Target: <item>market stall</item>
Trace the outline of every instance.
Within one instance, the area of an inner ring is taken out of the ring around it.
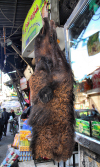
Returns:
[[[31,131],[29,130],[22,129],[23,125],[23,124],[25,120],[20,120],[20,124],[19,133],[18,133],[15,135],[13,143],[11,145],[10,144],[8,149],[7,151],[7,155],[1,164],[0,167],[19,167],[23,165],[23,167],[26,167],[27,165],[31,167],[35,167],[42,163],[43,166],[51,167],[55,166],[56,167],[55,162],[53,160],[49,160],[45,158],[41,158],[36,160],[33,156],[30,149],[31,133]]]
[[[100,107],[100,63],[99,59],[100,55],[100,42],[99,38],[100,30],[100,23],[97,17],[99,15],[100,11],[100,2],[97,0],[89,0],[91,1],[85,0],[80,0],[78,4],[73,12],[70,16],[65,25],[65,29],[66,43],[65,47],[66,53],[67,58],[69,59],[74,73],[76,83],[75,86],[75,109],[77,110],[81,110],[81,108],[84,112],[76,119],[75,131],[76,130],[75,140],[78,144],[79,163],[79,167],[88,166],[94,167],[100,166],[100,147],[99,149],[100,143],[100,122],[96,120],[96,114],[93,115],[93,112],[87,114],[87,109],[91,109],[92,111],[92,106],[95,106],[95,112],[97,109],[98,113],[98,117],[99,119]],[[88,119],[86,121],[86,115]]]

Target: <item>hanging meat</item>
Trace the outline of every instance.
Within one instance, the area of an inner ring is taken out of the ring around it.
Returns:
[[[57,36],[55,28],[55,24],[53,20],[49,22],[48,18],[44,18],[44,23],[43,27],[38,35],[35,40],[35,61],[36,65],[34,74],[31,77],[29,82],[31,94],[32,110],[29,119],[29,124],[32,128],[32,139],[30,147],[35,158],[37,159],[40,157],[46,157],[49,159],[53,159],[57,161],[63,160],[64,161],[71,157],[73,151],[74,145],[74,125],[75,121],[74,116],[74,108],[73,104],[74,100],[73,87],[74,77],[70,65],[67,61],[64,54],[61,50],[57,42]]]

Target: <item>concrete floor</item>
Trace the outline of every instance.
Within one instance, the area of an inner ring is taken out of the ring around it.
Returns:
[[[14,138],[12,134],[11,136],[11,134],[8,129],[9,129],[9,125],[8,124],[7,131],[7,135],[6,136],[2,136],[2,140],[0,142],[0,165],[6,156],[8,148],[8,145],[13,143]]]
[[[35,167],[34,161],[33,160],[31,161],[20,162],[18,163],[19,167]],[[36,167],[57,167],[57,165],[54,165],[53,162],[44,162],[46,163],[42,163],[36,164]]]

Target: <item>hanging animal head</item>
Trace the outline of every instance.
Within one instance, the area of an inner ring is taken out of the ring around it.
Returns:
[[[29,123],[32,128],[32,137],[31,146],[32,152],[36,158],[42,157],[46,157],[50,159],[59,160],[57,161],[69,159],[72,154],[73,149],[74,145],[74,107],[73,103],[74,99],[73,90],[73,81],[74,81],[72,72],[71,68],[66,59],[57,42],[57,36],[54,22],[52,21],[49,22],[47,18],[44,18],[44,23],[43,27],[38,35],[35,40],[35,59],[36,64],[34,73],[30,79],[30,87],[32,103],[33,103],[31,114],[29,118]]]
[[[43,59],[43,61],[45,61],[48,65],[48,62],[51,69],[51,67],[58,68],[60,65],[60,68],[67,67],[69,66],[65,63],[67,62],[65,56],[61,50],[57,42],[57,38],[56,27],[54,21],[52,20],[49,22],[48,18],[44,18],[44,23],[43,27],[38,35],[35,40],[35,58],[36,66],[40,60]]]
[[[49,57],[51,53],[50,54],[50,49],[52,52],[53,47],[52,49],[52,45],[54,47],[55,42],[56,44],[57,39],[57,35],[55,29],[55,25],[53,21],[50,21],[50,25],[49,22],[48,18],[44,18],[43,22],[44,20],[44,23],[43,28],[41,30],[38,36],[36,37],[35,42],[35,53],[36,63],[37,61],[37,55],[39,55],[39,54],[44,56],[48,56]]]

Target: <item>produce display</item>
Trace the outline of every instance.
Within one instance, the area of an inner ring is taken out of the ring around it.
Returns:
[[[27,136],[31,134],[31,131],[27,130],[20,130],[20,134],[19,141],[20,139],[19,144],[19,152],[20,150],[19,157],[19,161],[29,161],[33,159],[33,157],[29,147],[30,147],[30,142],[28,140]]]
[[[33,155],[32,157],[31,151],[20,151],[19,157],[19,161],[28,161],[33,160]]]
[[[27,137],[30,133],[31,135],[31,131],[25,130],[20,130],[20,143],[19,141],[20,145],[19,150],[21,151],[27,151],[28,150],[29,151],[30,142],[28,141]],[[27,150],[25,150],[25,149],[26,149]]]

